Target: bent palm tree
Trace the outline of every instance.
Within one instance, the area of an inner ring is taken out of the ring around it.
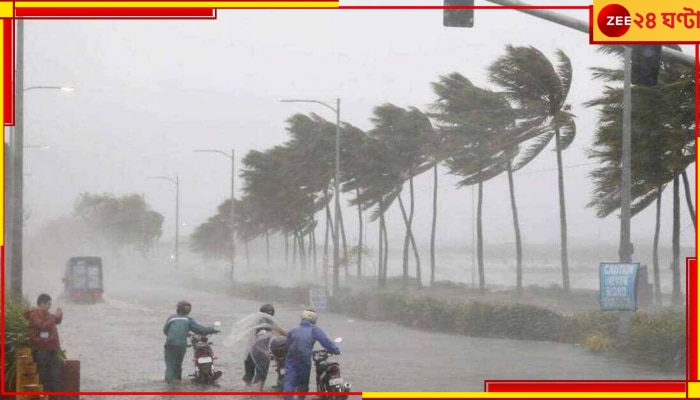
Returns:
[[[557,159],[560,223],[561,257],[563,290],[570,291],[570,285],[568,261],[567,225],[562,153],[574,140],[576,132],[574,116],[567,111],[571,108],[565,103],[571,86],[572,72],[571,61],[561,49],[556,52],[557,63],[556,68],[543,53],[533,47],[516,47],[508,45],[506,49],[506,54],[495,61],[489,68],[489,79],[502,88],[504,94],[521,112],[519,117],[533,121],[539,119],[546,118],[541,124],[536,136],[532,137],[532,144],[525,150],[523,158],[515,164],[514,168],[517,169],[534,158],[554,139]]]

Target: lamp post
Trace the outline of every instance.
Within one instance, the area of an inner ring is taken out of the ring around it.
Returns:
[[[178,268],[179,264],[179,177],[177,176],[173,179],[169,177],[165,176],[150,176],[149,178],[153,179],[157,179],[166,180],[172,183],[176,186],[176,191],[175,206],[176,210],[175,219],[175,267]]]
[[[632,262],[631,234],[631,146],[631,127],[632,121],[631,116],[632,112],[631,83],[631,50],[630,46],[625,46],[624,51],[624,76],[623,99],[623,122],[622,145],[621,168],[621,214],[620,245],[619,252],[620,262]]]
[[[339,177],[340,141],[340,99],[336,98],[336,108],[324,102],[316,100],[292,99],[281,100],[281,102],[288,103],[314,103],[322,105],[330,109],[336,113],[336,138],[335,161],[335,167],[334,190],[335,194],[334,239],[334,255],[333,278],[333,292],[336,293],[339,285],[339,225],[340,203]]]
[[[223,151],[210,149],[203,149],[201,150],[194,150],[194,152],[209,153],[216,153],[224,155],[231,160],[231,196],[230,194],[231,202],[230,214],[231,234],[231,258],[230,263],[231,263],[229,275],[229,279],[233,280],[234,275],[236,251],[235,228],[235,155],[235,151],[233,148],[230,155]]]
[[[15,89],[16,117],[15,126],[10,135],[11,161],[11,180],[10,184],[11,192],[6,198],[10,197],[10,220],[8,225],[10,234],[6,235],[9,249],[10,280],[9,291],[10,298],[22,299],[22,282],[23,260],[22,256],[23,244],[23,180],[24,118],[24,93],[31,90],[46,89],[56,89],[70,92],[72,88],[57,86],[36,86],[24,87],[24,21],[20,19],[16,21],[16,78]]]

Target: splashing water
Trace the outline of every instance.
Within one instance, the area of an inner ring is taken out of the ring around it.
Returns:
[[[271,316],[261,312],[256,312],[240,319],[232,324],[231,333],[223,340],[222,344],[233,353],[235,357],[243,359],[254,343],[256,335],[259,329],[272,329],[272,325],[270,322]]]

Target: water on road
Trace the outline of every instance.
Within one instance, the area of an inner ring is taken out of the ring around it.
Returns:
[[[684,379],[684,375],[665,373],[634,365],[609,357],[591,354],[582,347],[559,343],[477,338],[409,329],[392,323],[364,321],[321,311],[318,324],[330,338],[341,336],[343,355],[338,358],[344,377],[353,384],[353,391],[375,392],[380,391],[483,391],[485,379],[614,379],[637,380]],[[247,391],[241,380],[243,372],[243,360],[221,344],[233,323],[258,309],[260,303],[233,297],[225,293],[226,284],[216,277],[212,277],[211,290],[204,290],[201,284],[191,286],[183,274],[161,273],[157,271],[141,272],[127,279],[112,273],[106,274],[106,290],[104,302],[96,304],[74,304],[66,302],[54,292],[54,308],[63,307],[65,317],[58,329],[69,359],[78,359],[81,363],[81,392],[157,392],[169,390],[163,379],[164,370],[163,351],[164,336],[162,330],[165,319],[174,311],[177,300],[186,299],[193,303],[192,317],[202,324],[222,321],[222,334],[213,337],[214,348],[222,374],[218,387],[205,388],[185,381],[178,391]],[[302,306],[277,305],[277,318],[283,326],[290,329],[298,324]],[[183,365],[183,375],[194,372],[190,349]],[[86,395],[85,399],[106,397]],[[32,289],[33,293],[43,290],[37,286]],[[154,398],[146,395],[133,398]],[[182,399],[190,396],[172,397]]]

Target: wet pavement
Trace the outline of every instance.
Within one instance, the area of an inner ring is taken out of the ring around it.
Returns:
[[[211,275],[211,290],[203,290],[201,283],[194,285],[185,277],[189,272],[153,269],[149,271],[132,272],[128,279],[114,273],[105,273],[107,290],[103,302],[96,304],[71,304],[56,296],[53,308],[62,307],[65,315],[59,330],[62,342],[69,358],[81,360],[81,392],[161,392],[170,390],[163,380],[164,369],[162,328],[167,317],[173,312],[177,301],[187,299],[193,303],[192,317],[202,324],[222,321],[222,334],[212,337],[219,367],[224,372],[218,386],[205,387],[186,381],[175,390],[183,392],[201,391],[214,392],[244,392],[242,358],[221,344],[234,322],[258,309],[260,303],[233,297],[225,293],[227,281]],[[318,324],[330,338],[341,336],[343,355],[338,358],[344,378],[353,384],[353,391],[395,392],[400,391],[483,391],[485,379],[604,379],[647,380],[684,379],[684,375],[665,373],[630,364],[610,357],[592,354],[579,346],[559,343],[476,338],[416,330],[389,323],[363,321],[321,311]],[[298,316],[303,306],[277,305],[277,318],[284,327],[291,328],[298,324]],[[194,371],[189,349],[183,365],[183,376]],[[200,395],[186,396],[155,395],[159,398],[200,398]],[[85,395],[83,399],[102,399],[112,397]],[[154,395],[138,395],[130,398],[153,399]]]

